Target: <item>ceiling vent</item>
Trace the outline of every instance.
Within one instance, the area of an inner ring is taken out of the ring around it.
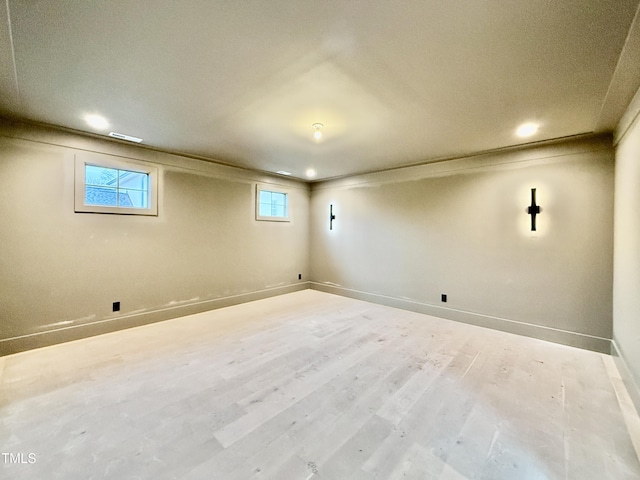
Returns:
[[[141,143],[142,139],[140,138],[114,132],[110,132],[108,135],[111,137],[119,139],[137,143]]]

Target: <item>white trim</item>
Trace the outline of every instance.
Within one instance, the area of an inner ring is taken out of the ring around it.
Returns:
[[[137,215],[158,216],[158,171],[157,167],[144,163],[131,160],[123,160],[113,156],[98,154],[88,154],[80,153],[75,155],[75,194],[74,196],[75,212],[82,213],[105,213],[114,214]],[[149,208],[135,208],[91,205],[84,204],[86,183],[85,182],[85,165],[92,165],[144,173],[149,175],[149,199],[148,197]]]
[[[286,189],[258,183],[255,190],[255,219],[258,221],[289,222],[291,217],[290,192]],[[259,214],[260,208],[260,191],[279,193],[286,195],[286,217],[272,216],[262,216]]]
[[[640,117],[640,87],[635,94],[627,108],[623,114],[614,132],[614,146],[617,146],[631,129],[634,124]]]
[[[25,351],[89,337],[163,321],[172,320],[183,316],[190,315],[276,296],[303,290],[310,288],[308,282],[301,282],[292,284],[268,288],[196,302],[115,316],[110,316],[88,323],[65,326],[46,331],[12,337],[0,340],[0,374],[2,370],[2,357]]]
[[[624,356],[619,347],[619,343],[614,336],[611,342],[611,351],[610,353],[616,364],[622,380],[633,403],[637,411],[640,412],[640,388],[633,375]]]
[[[405,166],[372,172],[321,180],[311,183],[312,192],[328,189],[346,189],[364,186],[376,186],[407,181],[414,181],[430,178],[440,177],[477,172],[484,172],[490,169],[520,168],[545,163],[551,163],[562,162],[573,156],[587,154],[604,150],[609,150],[613,154],[611,133],[582,135],[487,151],[465,156],[451,157],[426,163]]]
[[[54,126],[32,122],[11,120],[0,116],[0,138],[20,142],[31,142],[58,147],[67,151],[82,152],[87,154],[108,155],[119,157],[127,161],[131,160],[152,163],[160,168],[164,167],[184,171],[192,171],[220,179],[246,183],[252,185],[256,182],[278,185],[284,188],[293,189],[309,192],[309,182],[295,177],[286,177],[269,172],[245,168],[222,163],[213,158],[161,150],[145,144],[135,144],[114,139],[110,137]]]
[[[357,299],[441,318],[515,334],[603,353],[609,353],[611,348],[611,339],[535,324],[463,310],[412,300],[356,290],[333,284],[310,281],[309,285],[311,289]]]

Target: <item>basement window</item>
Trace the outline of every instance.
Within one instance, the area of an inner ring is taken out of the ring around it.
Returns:
[[[256,220],[267,221],[280,221],[289,222],[289,205],[288,192],[284,190],[269,186],[257,185],[256,192]]]
[[[77,155],[76,159],[75,172],[75,212],[128,214],[132,215],[157,215],[157,168],[141,163],[122,160],[107,156],[91,156]]]

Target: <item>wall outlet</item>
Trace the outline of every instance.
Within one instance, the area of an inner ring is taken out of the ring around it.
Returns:
[[[442,294],[441,297],[441,301],[446,303],[447,301],[447,296],[446,294]]]
[[[113,302],[113,312],[117,312],[120,311],[120,303],[119,301],[117,302]]]
[[[298,279],[301,280],[302,278],[302,274],[298,274]]]

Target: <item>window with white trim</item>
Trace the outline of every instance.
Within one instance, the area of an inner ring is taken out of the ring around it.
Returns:
[[[287,191],[270,186],[262,185],[257,185],[256,192],[256,219],[264,221],[282,221],[289,222],[289,195]]]
[[[124,160],[104,155],[88,155],[80,154],[76,156],[75,173],[75,212],[130,214],[137,215],[157,215],[157,168],[140,162]]]

